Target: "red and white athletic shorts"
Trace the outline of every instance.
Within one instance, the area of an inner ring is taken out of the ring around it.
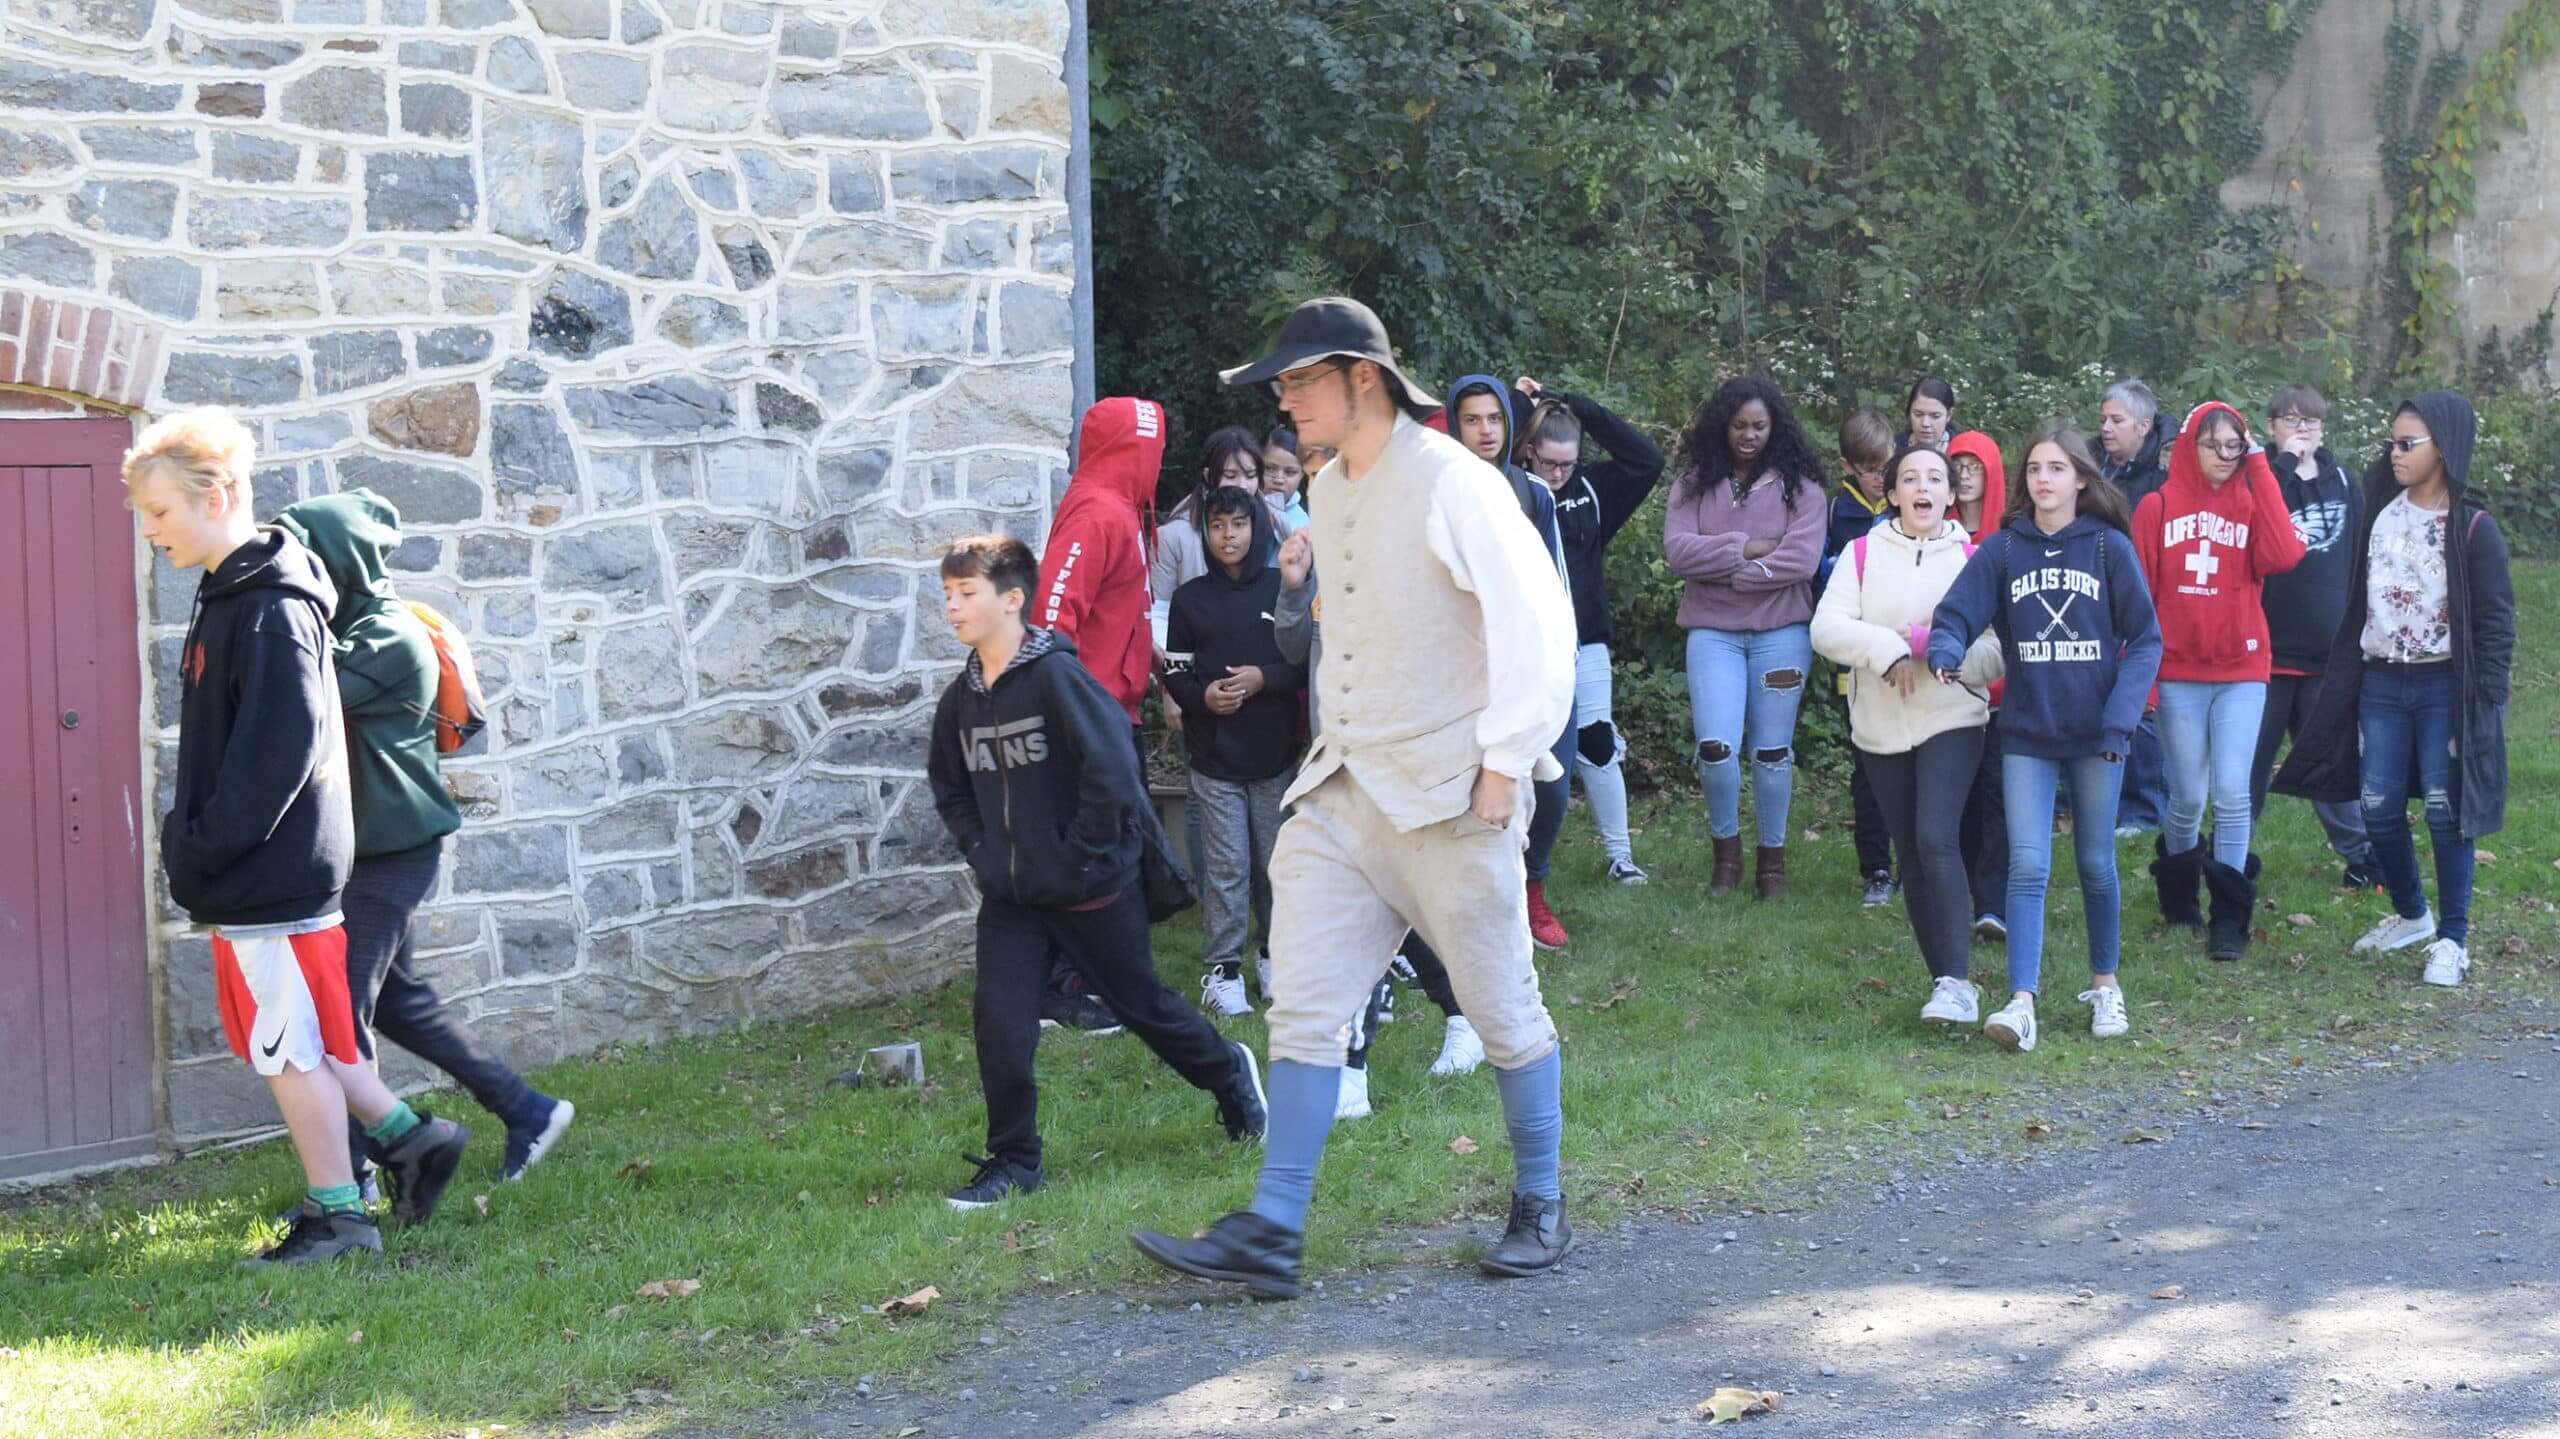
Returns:
[[[231,1050],[262,1076],[277,1076],[289,1065],[300,1072],[318,1068],[325,1056],[349,1064],[362,1063],[346,978],[346,935],[342,925],[299,934],[235,938],[216,932],[212,941],[219,1013]]]

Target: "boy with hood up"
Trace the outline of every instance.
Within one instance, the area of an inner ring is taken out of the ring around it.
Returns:
[[[1176,658],[1164,680],[1181,711],[1192,807],[1201,815],[1207,941],[1202,1005],[1221,1016],[1248,1014],[1242,966],[1249,919],[1267,941],[1270,921],[1268,870],[1271,849],[1283,816],[1282,797],[1294,775],[1304,671],[1285,658],[1274,631],[1282,572],[1257,562],[1269,508],[1250,492],[1223,487],[1207,494],[1201,510],[1202,537],[1212,571],[1179,587],[1172,599],[1166,649]]]
[[[1258,1069],[1247,1047],[1224,1040],[1204,1016],[1161,983],[1153,966],[1141,859],[1148,846],[1164,843],[1145,792],[1123,712],[1080,662],[1073,642],[1023,621],[1039,571],[1027,546],[1009,537],[987,534],[954,541],[940,563],[946,617],[971,656],[940,697],[931,725],[927,773],[937,811],[972,869],[982,896],[976,923],[975,1045],[988,1117],[988,1154],[946,1202],[954,1209],[982,1209],[1045,1183],[1033,1067],[1042,995],[1055,957],[1062,957],[1159,1058],[1195,1087],[1213,1096],[1229,1139],[1259,1138],[1266,1111]]]
[[[1518,434],[1518,397],[1492,374],[1464,375],[1448,389],[1444,408],[1451,436],[1501,472],[1561,577],[1571,586],[1555,493],[1511,460]],[[1574,727],[1569,722],[1551,749],[1561,772],[1556,779],[1536,783],[1526,859],[1526,896],[1533,942],[1540,948],[1564,949],[1570,937],[1546,899],[1544,887],[1570,796],[1570,772],[1574,764]]]
[[[1127,715],[1143,763],[1142,706],[1153,675],[1151,516],[1169,428],[1164,408],[1149,399],[1111,396],[1088,408],[1077,431],[1077,465],[1053,520],[1042,560],[1039,589],[1028,619],[1073,643],[1085,665]],[[1043,997],[1043,1025],[1100,1035],[1119,1033],[1118,1018],[1073,980],[1072,971],[1060,965]]]
[[[329,621],[333,663],[347,736],[355,849],[341,904],[347,936],[346,969],[358,1045],[368,1062],[378,1059],[373,1039],[384,1036],[448,1074],[507,1127],[501,1178],[514,1181],[543,1158],[576,1116],[574,1104],[535,1092],[515,1070],[480,1046],[413,968],[411,916],[436,886],[443,839],[460,828],[460,813],[442,781],[436,747],[438,659],[428,631],[397,597],[388,574],[388,559],[401,542],[398,513],[389,501],[366,488],[289,505],[274,521],[321,562],[339,597]],[[384,1163],[384,1149],[351,1120],[349,1141],[359,1166]],[[422,1196],[394,1193],[394,1215],[409,1218]]]
[[[345,742],[326,626],[338,600],[318,561],[284,530],[257,526],[250,512],[254,438],[229,412],[208,408],[175,413],[144,430],[124,459],[122,477],[144,538],[177,568],[204,571],[183,648],[174,806],[161,820],[160,843],[171,901],[210,931],[220,1015],[232,1051],[267,1081],[306,1175],[305,1197],[284,1239],[245,1264],[248,1268],[381,1256],[379,1229],[365,1211],[343,1127],[351,1111],[387,1149],[388,1166],[423,1221],[457,1165],[469,1137],[461,1125],[417,1114],[386,1087],[359,1050],[346,982],[346,938],[339,907],[355,849]]]

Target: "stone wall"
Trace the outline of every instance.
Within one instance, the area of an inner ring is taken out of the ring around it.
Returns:
[[[2393,62],[2383,48],[2393,6],[2331,4],[2321,7],[2309,23],[2293,66],[2280,86],[2260,85],[2267,145],[2249,171],[2225,183],[2225,199],[2236,205],[2279,204],[2298,216],[2296,250],[2313,276],[2368,312],[2396,206],[2383,185],[2377,75]],[[2517,93],[2525,130],[2497,132],[2498,149],[2479,158],[2475,212],[2438,251],[2461,275],[2462,327],[2466,340],[2476,344],[2492,326],[2508,336],[2530,328],[2539,312],[2560,297],[2560,219],[2548,200],[2560,180],[2560,62],[2527,69]],[[2427,50],[2460,53],[2469,64],[2493,41],[2520,0],[2483,0],[2472,42],[2463,45],[2454,6],[2436,15]],[[2379,315],[2359,312],[2367,341],[2380,345]]]
[[[424,972],[519,1064],[864,999],[946,975],[964,946],[972,896],[919,779],[930,702],[955,661],[930,566],[948,537],[995,528],[1036,540],[1065,471],[1072,339],[1064,0],[0,0],[0,291],[151,321],[167,336],[143,406],[235,405],[261,434],[260,512],[317,492],[368,485],[399,505],[410,535],[395,561],[403,591],[452,614],[472,637],[494,712],[491,733],[446,768],[468,819],[418,934]],[[223,1053],[204,943],[162,916],[170,1128],[181,1142],[273,1122],[255,1079]],[[194,581],[151,564],[146,624],[161,740],[151,763],[165,802],[177,648]]]

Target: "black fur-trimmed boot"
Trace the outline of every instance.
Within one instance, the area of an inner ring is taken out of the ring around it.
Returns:
[[[2167,852],[2163,836],[2155,838],[2155,858],[2149,867],[2154,882],[2161,914],[2169,925],[2194,929],[2206,928],[2206,920],[2199,903],[2206,851],[2201,840],[2185,852],[2173,855]]]
[[[2249,855],[2244,873],[2208,859],[2202,862],[2203,877],[2211,896],[2211,912],[2208,930],[2208,958],[2218,962],[2232,962],[2244,958],[2250,941],[2257,891],[2256,881],[2261,869],[2257,855]]]

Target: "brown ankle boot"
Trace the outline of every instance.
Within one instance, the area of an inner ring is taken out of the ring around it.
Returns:
[[[1782,847],[1761,847],[1756,850],[1755,889],[1757,898],[1763,900],[1782,898],[1787,892],[1786,850]]]
[[[1710,893],[1724,893],[1738,888],[1742,880],[1742,848],[1739,836],[1731,838],[1713,838],[1713,866],[1710,884]]]

